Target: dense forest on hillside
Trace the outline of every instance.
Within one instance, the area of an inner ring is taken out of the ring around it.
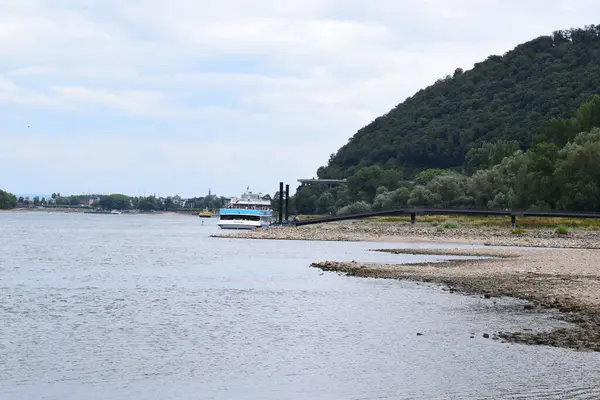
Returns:
[[[501,140],[507,145],[525,150],[531,146],[535,135],[548,131],[548,124],[556,123],[554,118],[562,119],[570,117],[575,109],[600,91],[600,26],[592,26],[555,32],[550,36],[543,36],[518,46],[502,56],[492,55],[466,72],[458,67],[453,75],[449,75],[417,93],[358,131],[336,154],[332,154],[327,166],[319,168],[317,173],[320,178],[348,178],[364,167],[377,165],[385,169],[400,170],[404,176],[411,179],[420,171],[433,168],[461,170],[470,149],[481,149],[487,143]],[[567,142],[563,139],[561,147]]]
[[[528,150],[522,150],[520,142],[516,140],[499,139],[481,144],[469,150],[460,169],[428,169],[420,171],[413,179],[406,179],[401,169],[386,169],[379,165],[363,166],[348,178],[347,184],[329,190],[320,185],[300,187],[293,199],[297,212],[304,214],[325,213],[345,214],[373,210],[414,206],[531,209],[554,209],[600,211],[600,96],[596,95],[580,106],[571,118],[552,118],[544,124],[546,130],[533,136]]]

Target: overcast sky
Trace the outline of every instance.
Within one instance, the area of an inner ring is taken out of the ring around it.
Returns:
[[[390,1],[326,0],[281,1],[267,0],[0,0],[0,187],[18,193],[45,193],[118,192],[134,195],[149,194],[199,196],[210,190],[223,195],[239,195],[248,185],[256,191],[275,192],[281,179],[295,189],[298,178],[311,177],[357,130],[419,90],[458,67],[468,69],[491,54],[502,54],[521,43],[554,30],[599,23],[600,2],[589,0],[452,0]]]

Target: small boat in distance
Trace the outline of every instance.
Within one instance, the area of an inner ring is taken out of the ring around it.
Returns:
[[[98,210],[89,210],[84,212],[84,213],[89,214],[107,214],[118,215],[122,213],[118,210],[114,210],[110,211],[106,210],[102,210],[96,209]]]
[[[200,211],[198,216],[201,218],[210,218],[212,217],[212,213],[206,209],[202,211]]]
[[[218,226],[223,229],[252,229],[270,225],[272,217],[271,201],[268,199],[263,199],[262,193],[251,193],[248,188],[240,198],[231,198],[225,208],[220,208],[219,215]]]

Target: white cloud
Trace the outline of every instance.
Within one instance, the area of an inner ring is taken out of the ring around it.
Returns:
[[[0,140],[12,146],[2,154],[11,159],[16,171],[12,184],[30,192],[45,181],[62,186],[62,192],[79,186],[72,174],[51,174],[73,163],[103,163],[98,157],[117,156],[134,160],[118,167],[136,165],[136,181],[145,180],[144,170],[157,177],[155,157],[179,171],[182,181],[149,179],[156,187],[172,188],[197,176],[219,176],[235,192],[250,175],[274,180],[277,170],[291,184],[301,175],[310,175],[359,128],[417,91],[458,67],[469,68],[492,53],[501,54],[524,41],[552,31],[597,22],[589,19],[600,12],[600,3],[589,0],[541,1],[492,0],[416,1],[309,0],[302,2],[227,0],[218,1],[180,0],[55,0],[0,0],[0,118]],[[86,129],[77,132],[70,120],[104,121],[104,136],[111,139],[108,145]],[[31,134],[12,117],[16,106],[22,115],[39,119],[40,130],[28,140],[13,140]],[[29,171],[33,160],[54,161],[49,169]],[[111,178],[111,184],[134,185],[128,177]],[[8,182],[6,173],[0,170],[0,182]],[[116,136],[120,145],[112,148]],[[219,164],[217,175],[210,172]]]
[[[74,103],[88,103],[118,109],[132,115],[158,116],[156,112],[164,112],[164,97],[162,93],[150,91],[138,91],[134,90],[118,91],[111,91],[100,89],[94,89],[78,86],[63,86],[61,87],[53,87],[52,90],[59,98]]]

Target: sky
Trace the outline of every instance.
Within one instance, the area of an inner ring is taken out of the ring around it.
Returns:
[[[418,91],[459,67],[468,69],[491,54],[502,54],[523,42],[556,30],[600,23],[600,2],[589,0],[419,0],[381,0],[368,2],[355,0],[124,0],[0,0],[0,188],[16,193],[108,193],[201,196],[211,192],[225,196],[239,195],[246,189],[274,194],[282,180],[294,191],[300,178],[310,178],[356,131]]]

